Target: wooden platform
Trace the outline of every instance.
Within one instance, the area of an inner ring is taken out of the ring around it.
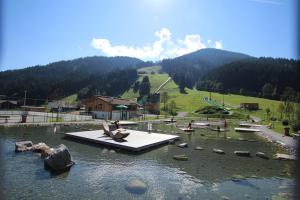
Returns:
[[[257,129],[245,128],[234,128],[236,132],[258,132],[261,130]]]
[[[133,121],[119,121],[119,123],[121,126],[125,126],[138,125],[138,123]],[[111,121],[111,124],[115,123],[113,122],[115,121]]]
[[[240,123],[239,126],[242,127],[249,127],[247,128],[254,127],[261,127],[261,125],[255,124],[244,123]]]
[[[139,151],[155,146],[165,143],[167,143],[171,140],[174,140],[179,138],[179,136],[173,135],[154,133],[150,133],[141,131],[131,130],[127,129],[130,134],[129,136],[124,139],[124,141],[120,142],[121,141],[116,141],[105,135],[104,134],[103,130],[90,131],[80,132],[76,132],[66,133],[65,136],[82,140],[111,146],[132,151]]]

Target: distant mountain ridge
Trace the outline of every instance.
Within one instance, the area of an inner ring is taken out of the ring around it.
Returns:
[[[227,51],[217,49],[207,48],[203,49],[172,59],[166,59],[162,61],[162,67],[163,71],[167,72],[180,87],[180,90],[183,91],[185,87],[193,88],[195,84],[201,76],[208,72],[208,71],[221,66],[235,61],[252,58],[251,56],[244,54]]]
[[[217,67],[234,61],[251,58],[253,57],[246,54],[240,53],[224,50],[212,48],[204,48],[206,49],[201,49],[197,51],[174,58],[174,60],[184,60],[194,64],[198,64],[205,63],[209,65],[211,67]]]
[[[46,99],[57,99],[77,93],[82,98],[95,94],[118,96],[130,88],[138,78],[137,72],[137,68],[144,67],[155,64],[151,61],[145,62],[139,59],[130,57],[114,57],[94,56],[65,61],[61,61],[42,66],[39,65],[23,69],[0,72],[0,95],[23,97],[24,90],[27,90],[29,96],[36,98]],[[194,88],[218,91],[224,89],[229,90],[233,89],[236,91],[240,89],[246,90],[257,94],[261,92],[261,87],[267,83],[271,84],[278,97],[285,87],[291,87],[298,91],[300,84],[297,77],[299,74],[299,61],[284,59],[279,59],[269,58],[263,59],[254,57],[244,54],[218,49],[206,48],[184,55],[171,59],[165,59],[160,62],[163,71],[169,74],[179,87],[180,91],[184,93],[184,88]],[[249,84],[244,83],[246,79]],[[239,77],[245,77],[241,80]]]

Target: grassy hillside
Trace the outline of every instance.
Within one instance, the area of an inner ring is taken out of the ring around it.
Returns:
[[[170,99],[169,101],[174,100],[177,106],[177,110],[191,113],[192,112],[209,104],[203,101],[203,97],[209,97],[209,92],[205,91],[201,91],[186,89],[186,94],[179,93],[178,85],[171,81],[162,89],[161,88],[161,93],[165,91],[169,93]],[[280,102],[278,101],[260,98],[254,97],[245,96],[229,94],[225,95],[217,93],[211,93],[212,99],[216,100],[222,104],[224,98],[225,105],[232,108],[237,108],[241,102],[245,102],[249,103],[254,102],[258,102],[261,110],[255,112],[251,112],[241,111],[242,113],[249,114],[259,117],[263,119],[266,117],[265,109],[270,107],[271,113],[274,112],[275,117],[279,118],[279,113],[277,113],[277,108]],[[155,91],[164,81],[168,79],[168,74],[151,74],[152,71],[157,72],[161,69],[157,66],[153,67],[148,67],[139,69],[139,70],[148,73],[139,75],[140,82],[144,76],[148,76],[151,84],[151,92]],[[132,89],[124,93],[122,97],[132,99],[138,97],[138,93],[133,93]]]

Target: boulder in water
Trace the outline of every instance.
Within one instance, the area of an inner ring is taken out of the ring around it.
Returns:
[[[32,141],[19,141],[21,142],[16,142],[15,145],[15,152],[22,152],[30,150],[33,145]]]
[[[38,153],[41,153],[48,150],[49,148],[50,150],[50,147],[44,143],[40,142],[41,143],[35,144],[32,146],[31,151]]]
[[[70,167],[75,163],[71,160],[71,156],[69,152],[69,151],[65,145],[62,144],[57,147],[58,148],[53,149],[53,151],[49,157],[45,158],[44,163],[45,167],[51,170],[56,171],[65,171],[70,169]]]

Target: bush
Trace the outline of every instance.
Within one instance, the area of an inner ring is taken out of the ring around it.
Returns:
[[[272,121],[276,121],[278,119],[275,117],[271,117],[270,120]]]
[[[300,121],[296,121],[292,126],[293,131],[296,132],[300,130]]]
[[[285,120],[282,120],[282,125],[287,126],[289,125],[289,121],[287,119],[283,119]]]

